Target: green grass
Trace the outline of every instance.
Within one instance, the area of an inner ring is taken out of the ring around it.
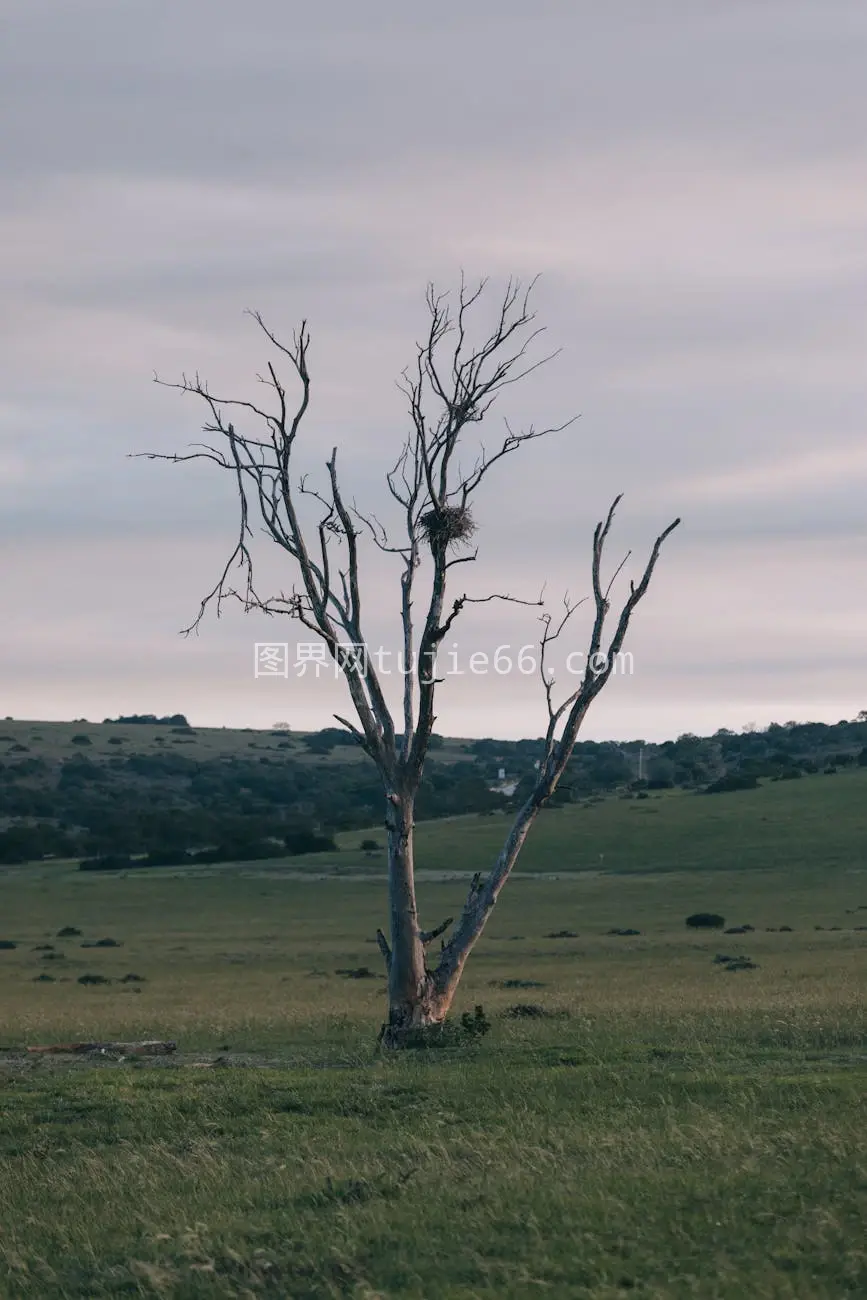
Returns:
[[[341,764],[370,761],[356,746],[342,746],[324,754],[311,753],[303,742],[307,733],[294,731],[277,733],[270,730],[193,727],[189,735],[165,725],[143,724],[107,724],[100,722],[64,722],[12,719],[0,720],[0,757],[39,757],[53,763],[80,754],[96,762],[132,754],[152,754],[177,749],[185,757],[199,762],[226,757],[249,758],[268,754],[317,765]],[[472,757],[465,748],[470,742],[457,738],[448,740],[433,755],[434,761],[448,762],[469,761]],[[74,736],[87,736],[90,743],[83,745],[73,742]],[[26,745],[27,755],[19,754],[11,748],[15,745]]]
[[[862,1242],[865,1202],[863,1079],[848,1071],[770,1067],[750,1075],[651,1059],[594,1061],[592,1043],[585,1059],[529,1051],[481,1056],[476,1061],[389,1061],[352,1074],[274,1070],[200,1075],[122,1070],[51,1081],[15,1080],[4,1092],[17,1139],[4,1152],[2,1265],[13,1295],[54,1295],[516,1297],[539,1293],[563,1296],[824,1296],[863,1295],[867,1276]]]
[[[795,780],[763,783],[757,790],[709,796],[677,791],[640,800],[612,798],[542,812],[519,859],[520,872],[566,873],[590,870],[625,872],[695,871],[702,872],[748,868],[778,868],[826,871],[835,867],[857,869],[867,866],[867,769],[860,768]],[[418,825],[416,859],[419,870],[443,872],[458,864],[463,871],[489,870],[501,846],[508,826],[507,815],[458,817]],[[295,870],[372,864],[356,851],[362,839],[371,836],[383,842],[382,829],[338,835],[339,854],[292,859]]]
[[[867,767],[792,781],[766,782],[755,790],[711,796],[678,791],[654,795],[644,800],[612,797],[542,812],[517,863],[518,874],[631,873],[687,872],[701,874],[724,871],[780,869],[811,874],[867,869]],[[509,814],[457,816],[416,825],[416,865],[420,875],[466,875],[490,869],[508,832]],[[360,850],[361,841],[372,838],[384,847],[384,829],[380,826],[337,835],[338,851],[256,863],[251,868],[257,877],[301,873],[382,876],[385,852],[366,854]]]
[[[380,1058],[373,1047],[385,991],[374,933],[386,913],[381,882],[220,873],[182,876],[153,872],[108,878],[48,865],[0,873],[0,936],[19,943],[0,962],[0,1297],[142,1296],[409,1297],[654,1297],[796,1297],[815,1300],[867,1295],[867,1129],[863,1091],[867,1071],[867,931],[867,881],[861,871],[819,861],[811,871],[801,867],[518,878],[511,882],[468,968],[456,1011],[484,1004],[492,1032],[472,1048]],[[178,1058],[150,1065],[25,1060],[24,1045],[69,1039],[176,1037]],[[425,880],[420,891],[424,920],[433,924],[459,907],[465,882]],[[682,923],[689,911],[710,909],[757,929],[739,937],[691,932]],[[758,969],[730,974],[712,960],[717,952],[751,955]],[[545,1015],[517,1020],[506,1013],[516,1003],[535,1003]],[[352,981],[335,972],[364,964],[377,977]],[[121,948],[80,949],[80,941],[108,936]],[[77,977],[100,972],[113,983],[83,988]],[[234,1065],[225,1069],[195,1069],[223,1052]],[[36,948],[46,942],[65,955],[47,962]],[[66,924],[83,930],[81,940],[55,937]],[[116,983],[129,970],[146,977],[140,986]],[[637,938],[610,936],[612,927],[640,929]],[[831,798],[845,783],[815,780]],[[575,939],[545,937],[567,927]]]

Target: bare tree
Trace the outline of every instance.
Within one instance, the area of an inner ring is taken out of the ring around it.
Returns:
[[[326,487],[316,491],[294,473],[293,453],[310,400],[309,333],[305,320],[289,346],[281,342],[257,313],[251,313],[275,351],[260,382],[271,392],[267,404],[216,396],[198,374],[167,386],[198,396],[208,408],[205,432],[218,438],[183,455],[144,453],[147,458],[173,461],[208,460],[235,476],[240,507],[238,540],[214,588],[203,598],[194,629],[210,604],[237,598],[246,610],[289,615],[321,639],[345,679],[355,714],[354,721],[337,716],[377,767],[384,787],[388,853],[389,934],[376,933],[388,972],[388,1017],[380,1035],[384,1046],[399,1047],[413,1030],[445,1021],[468,957],[484,928],[535,819],[558,785],[588,709],[609,679],[635,609],[647,590],[664,542],[679,521],[675,520],[656,538],[639,582],[631,584],[606,645],[612,579],[603,578],[603,558],[619,497],[594,531],[591,571],[595,610],[585,669],[576,690],[558,705],[545,660],[551,644],[563,633],[577,605],[567,601],[559,623],[543,613],[540,663],[549,720],[534,788],[517,813],[500,854],[486,875],[476,874],[450,938],[443,940],[436,961],[428,962],[429,945],[453,924],[452,919],[425,931],[417,909],[413,856],[414,810],[435,719],[438,647],[468,603],[517,599],[506,593],[448,595],[452,569],[477,557],[460,553],[475,533],[472,499],[495,464],[554,429],[506,430],[492,451],[481,447],[468,470],[457,459],[472,426],[483,420],[500,394],[551,358],[529,360],[529,349],[541,333],[529,308],[530,292],[511,280],[501,298],[493,327],[479,346],[468,341],[470,318],[485,289],[485,282],[470,290],[462,280],[455,304],[428,287],[429,328],[399,386],[407,400],[411,429],[386,483],[402,519],[397,542],[375,516],[361,514],[342,494],[335,449],[327,463]],[[365,647],[359,540],[365,535],[399,563],[403,657],[402,726],[397,729],[371,654],[347,652],[346,645]],[[290,561],[297,581],[290,592],[265,597],[256,590],[250,545],[254,518]],[[305,496],[317,508],[318,522],[308,527],[299,513]],[[240,591],[229,584],[232,567],[240,567],[244,580]],[[279,367],[287,369],[296,396],[291,397]],[[414,617],[421,577],[422,618]],[[242,432],[235,421],[252,422],[255,432]]]

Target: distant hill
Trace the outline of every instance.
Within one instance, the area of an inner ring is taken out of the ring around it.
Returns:
[[[376,772],[349,735],[336,727],[313,733],[291,733],[283,726],[267,731],[191,727],[184,715],[131,715],[102,723],[0,721],[0,864],[43,858],[143,854],[165,862],[191,850],[233,858],[293,853],[314,839],[324,850],[335,834],[381,826],[382,789]],[[724,799],[762,783],[793,782],[815,774],[867,767],[867,714],[835,725],[790,723],[737,733],[721,730],[709,737],[685,735],[659,745],[584,741],[578,745],[552,803],[555,808],[623,795],[636,800],[666,791],[716,791]],[[526,796],[542,749],[542,740],[448,739],[436,736],[417,808],[419,821],[510,811]]]

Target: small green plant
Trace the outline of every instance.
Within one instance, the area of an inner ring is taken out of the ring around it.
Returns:
[[[491,1026],[482,1006],[476,1004],[473,1013],[465,1012],[456,1020],[449,1020],[439,1025],[421,1026],[411,1031],[407,1037],[405,1047],[412,1050],[427,1050],[445,1048],[460,1048],[476,1041],[488,1033]]]

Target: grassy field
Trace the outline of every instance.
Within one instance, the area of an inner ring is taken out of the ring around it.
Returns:
[[[21,753],[15,746],[25,746],[27,754],[54,763],[82,753],[95,762],[130,754],[153,754],[179,746],[185,758],[201,761],[232,757],[237,758],[272,754],[318,765],[368,761],[362,751],[354,746],[342,746],[323,754],[310,752],[303,742],[307,733],[207,727],[175,728],[159,724],[109,724],[86,721],[68,722],[50,722],[7,718],[0,721],[0,757],[15,757]],[[472,757],[464,747],[471,743],[457,738],[448,740],[433,755],[434,761],[450,762],[467,761]],[[88,737],[84,745],[72,740],[82,736]]]
[[[520,859],[520,872],[566,873],[601,869],[607,872],[707,871],[780,868],[822,873],[835,868],[858,870],[867,864],[867,768],[858,768],[796,780],[764,783],[757,790],[710,796],[678,791],[653,795],[645,800],[610,798],[543,812]],[[451,818],[424,824],[418,828],[416,861],[420,871],[446,872],[454,865],[467,872],[488,870],[501,846],[509,822],[505,814]],[[342,852],[292,859],[293,869],[351,868],[372,863],[355,852],[363,838],[372,837],[385,842],[381,827],[364,832],[350,832],[336,837]]]
[[[382,881],[224,871],[93,876],[53,864],[0,872],[0,937],[18,946],[0,953],[0,1295],[11,1298],[112,1296],[439,1297],[802,1297],[806,1300],[867,1295],[867,1127],[865,1123],[867,931],[867,874],[855,863],[860,845],[834,850],[834,812],[849,776],[767,788],[766,798],[825,791],[828,842],[841,861],[811,857],[809,847],[788,865],[784,843],[760,856],[763,870],[731,870],[745,855],[718,856],[714,871],[668,870],[576,874],[512,880],[468,969],[457,1011],[482,1003],[492,1030],[473,1047],[380,1058],[373,1043],[383,1009],[384,980],[373,936],[385,913]],[[176,1038],[178,1055],[146,1065],[26,1058],[23,1046],[75,1038]],[[458,880],[423,880],[423,916],[433,922],[455,912],[466,886]],[[688,930],[685,915],[709,908],[756,930],[732,937]],[[684,809],[729,810],[730,832],[747,816],[750,796],[681,800]],[[567,815],[613,827],[617,804],[549,817],[568,858]],[[475,854],[491,830],[489,818],[452,831]],[[755,967],[731,972],[715,956],[749,956]],[[84,949],[79,945],[108,936],[123,946]],[[610,936],[611,928],[638,929],[638,936]],[[654,827],[673,814],[662,800]],[[82,986],[86,973],[112,982]]]
[[[653,794],[644,800],[607,798],[545,811],[539,818],[518,863],[520,873],[567,875],[575,872],[602,871],[609,873],[706,872],[781,869],[821,876],[836,869],[857,871],[867,864],[867,767],[796,780],[764,783],[756,790],[709,796],[680,791]],[[507,813],[446,818],[418,824],[415,859],[420,875],[470,874],[490,869],[508,829]],[[293,874],[382,874],[385,855],[360,852],[361,841],[372,838],[384,847],[384,830],[381,826],[337,835],[338,852],[307,855],[253,864],[250,870],[257,876]]]

